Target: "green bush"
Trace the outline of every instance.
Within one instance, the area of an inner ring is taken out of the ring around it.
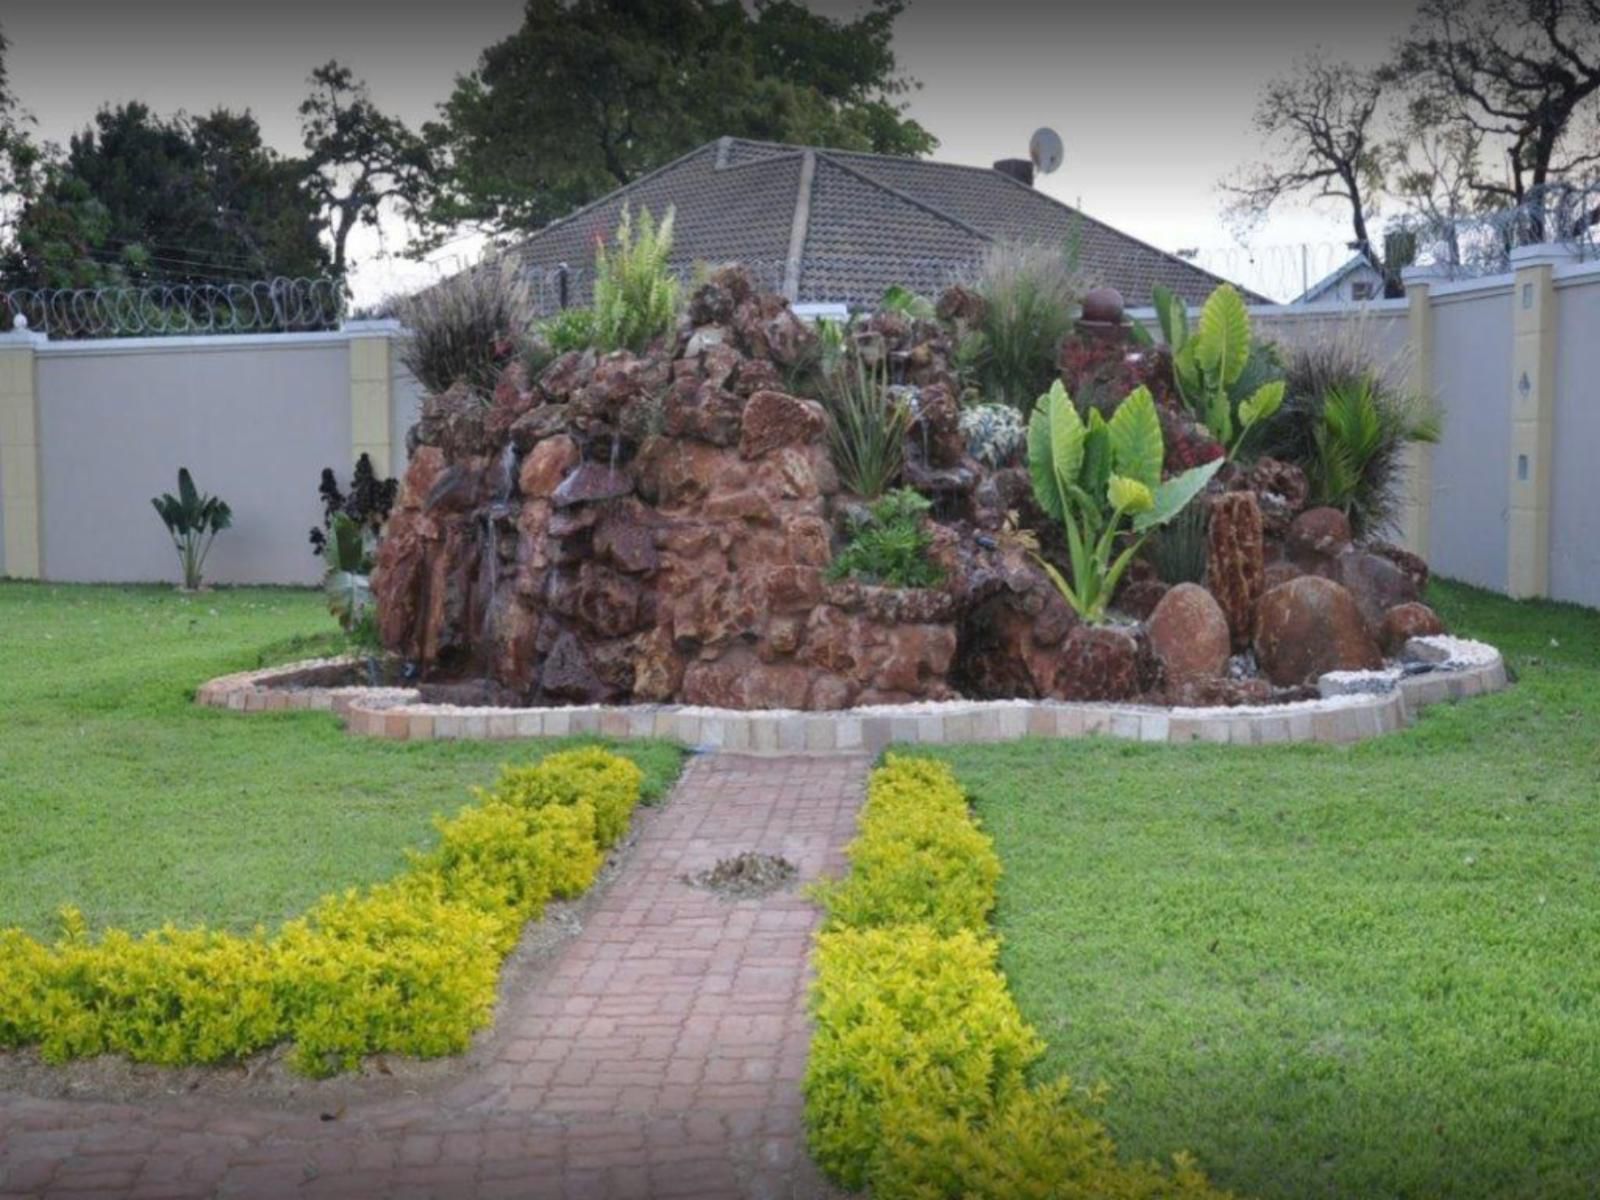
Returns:
[[[828,575],[830,579],[856,578],[874,585],[908,588],[934,587],[942,580],[942,572],[927,556],[932,541],[922,521],[931,506],[928,500],[912,489],[902,488],[889,493],[872,505],[868,516],[855,524],[850,541],[829,567]]]
[[[636,231],[629,208],[623,208],[613,247],[602,245],[597,252],[594,291],[595,342],[599,349],[606,351],[625,349],[640,353],[655,339],[671,331],[676,320],[680,287],[668,264],[673,240],[674,211],[671,207],[658,226],[647,209],[642,211]]]
[[[1357,535],[1378,533],[1394,524],[1401,500],[1405,448],[1409,443],[1438,441],[1441,419],[1428,400],[1399,385],[1390,371],[1373,358],[1362,329],[1351,333],[1321,338],[1289,350],[1285,366],[1287,388],[1284,406],[1264,424],[1257,447],[1258,453],[1301,466],[1310,485],[1310,504],[1336,506],[1346,513]]]
[[[1026,1075],[1044,1046],[1017,1009],[997,964],[997,945],[985,930],[1000,870],[992,844],[969,816],[965,797],[945,764],[891,755],[873,775],[847,879],[821,891],[829,919],[817,939],[811,1007],[815,1028],[804,1087],[809,1144],[818,1163],[840,1185],[897,1200],[1090,1200],[1152,1200],[1156,1197],[1221,1198],[1187,1159],[1178,1157],[1170,1174],[1147,1164],[1122,1164],[1104,1126],[1087,1114],[1065,1080],[1029,1088]]]
[[[532,767],[509,769],[511,799],[489,797],[439,824],[440,842],[394,881],[327,897],[273,936],[166,928],[138,937],[117,930],[91,940],[78,913],[67,910],[61,940],[47,947],[15,929],[0,932],[0,1046],[38,1045],[47,1062],[113,1052],[140,1061],[174,1065],[235,1060],[283,1041],[294,1042],[293,1065],[314,1076],[352,1067],[365,1055],[383,1051],[424,1057],[459,1052],[491,1017],[500,961],[551,897],[577,895],[593,881],[605,847],[619,837],[638,798],[643,776],[634,764],[595,748],[559,753]]]
[[[592,308],[568,308],[538,324],[537,332],[544,340],[549,350],[553,354],[587,350],[598,343],[597,316]]]

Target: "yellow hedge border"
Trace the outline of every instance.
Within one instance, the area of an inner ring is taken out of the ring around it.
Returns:
[[[137,937],[117,930],[91,940],[79,913],[65,910],[63,938],[49,946],[16,929],[0,930],[0,1046],[38,1045],[49,1062],[113,1052],[140,1061],[173,1065],[234,1060],[281,1042],[294,1042],[293,1065],[314,1076],[351,1068],[365,1055],[381,1051],[420,1056],[458,1053],[491,1017],[500,965],[526,922],[540,917],[549,898],[576,896],[591,885],[607,848],[621,836],[640,797],[642,774],[635,763],[597,747],[556,753],[533,765],[506,768],[497,784],[452,818],[438,820],[439,844],[393,881],[329,896],[271,937],[259,928],[249,936],[168,927]]]
[[[1171,1171],[1149,1163],[1121,1163],[1105,1126],[1088,1115],[1066,1080],[1030,1087],[1026,1076],[1045,1048],[1016,1006],[997,963],[998,945],[989,927],[1001,868],[991,841],[969,812],[966,796],[942,762],[890,755],[871,778],[858,836],[846,850],[852,869],[846,878],[819,891],[827,916],[817,940],[811,1007],[815,1028],[804,1087],[811,1153],[832,1179],[851,1190],[869,1187],[876,1198],[1069,1199],[1223,1198],[1185,1156],[1176,1156]]]

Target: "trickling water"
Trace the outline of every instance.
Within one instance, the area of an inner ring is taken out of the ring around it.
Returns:
[[[365,664],[368,686],[375,688],[381,686],[381,674],[377,656],[368,654],[365,658]]]
[[[618,468],[621,446],[621,439],[619,434],[613,432],[611,443],[609,462],[610,469],[614,474]]]

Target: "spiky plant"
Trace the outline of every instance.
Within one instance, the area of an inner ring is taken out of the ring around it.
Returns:
[[[1059,348],[1075,319],[1086,284],[1063,249],[1030,244],[1000,243],[986,253],[973,286],[985,300],[980,360],[973,366],[986,401],[1009,404],[1027,417],[1038,397],[1056,377]]]
[[[457,383],[464,383],[481,403],[488,403],[502,369],[516,357],[533,358],[537,352],[531,333],[535,310],[531,293],[515,260],[509,257],[481,263],[400,301],[396,310],[410,335],[400,348],[401,361],[430,395],[441,395]]]
[[[669,265],[676,211],[670,206],[658,226],[648,209],[642,209],[636,230],[630,210],[624,206],[612,247],[602,243],[597,249],[594,294],[595,330],[598,346],[604,350],[626,349],[638,352],[672,328],[677,316],[680,286]]]
[[[899,478],[904,466],[904,441],[914,418],[909,404],[890,389],[887,358],[881,355],[869,363],[856,353],[834,373],[823,393],[830,418],[828,436],[832,460],[845,489],[867,500],[877,499]]]

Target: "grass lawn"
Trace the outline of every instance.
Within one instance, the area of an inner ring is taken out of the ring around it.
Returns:
[[[1108,741],[958,748],[945,752],[970,791],[1005,865],[998,918],[1004,966],[1022,1008],[1050,1044],[1046,1072],[1110,1087],[1104,1114],[1124,1152],[1147,1158],[1188,1147],[1221,1185],[1262,1197],[1584,1197],[1600,1194],[1600,613],[1555,605],[1517,604],[1457,586],[1436,585],[1434,599],[1454,629],[1498,644],[1521,679],[1508,694],[1428,711],[1412,731],[1349,748],[1154,747]]]
[[[56,586],[7,582],[0,587],[0,927],[19,925],[37,936],[54,936],[59,906],[77,904],[93,928],[116,926],[140,932],[168,921],[243,930],[293,917],[329,890],[388,878],[404,867],[406,849],[430,844],[432,816],[470,803],[469,786],[491,783],[501,762],[538,756],[564,743],[392,743],[346,736],[331,715],[310,713],[234,714],[194,707],[192,692],[206,678],[271,662],[334,651],[339,644],[318,593],[244,588],[184,598],[168,588]],[[645,768],[650,796],[663,792],[678,770],[679,751],[663,743],[631,743],[618,747]]]

